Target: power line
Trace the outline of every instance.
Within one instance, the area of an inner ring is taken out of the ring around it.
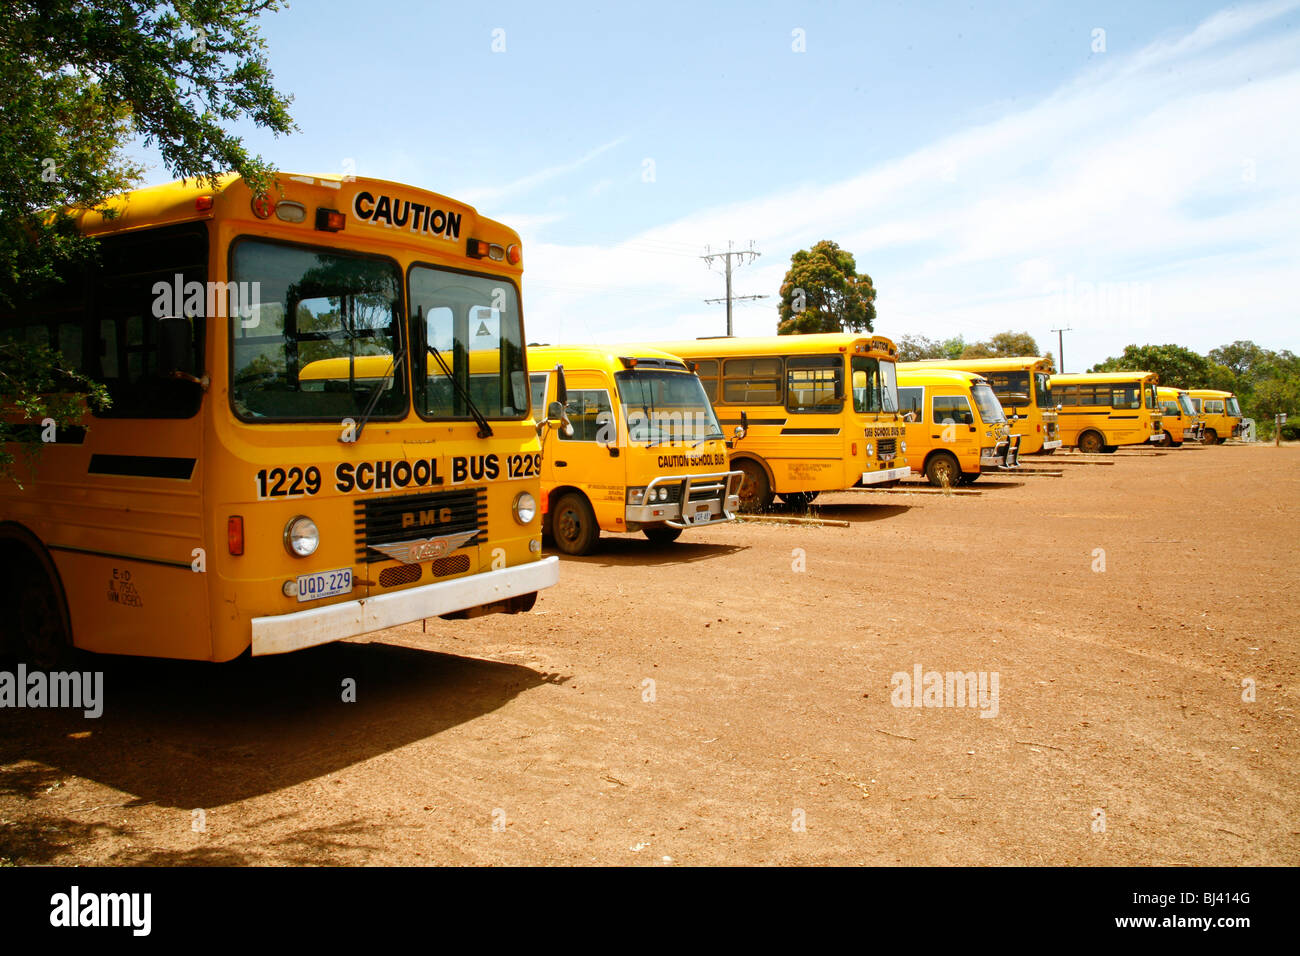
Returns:
[[[726,302],[726,335],[730,337],[733,333],[732,313],[733,309],[733,301],[763,299],[768,295],[757,295],[737,296],[733,294],[732,285],[733,257],[738,257],[741,264],[756,259],[761,253],[753,249],[752,240],[747,250],[732,250],[732,240],[728,240],[728,251],[700,256],[711,269],[713,259],[725,259],[725,270],[726,292],[725,298],[703,300],[708,304]]]

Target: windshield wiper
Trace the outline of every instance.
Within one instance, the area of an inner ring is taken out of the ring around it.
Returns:
[[[351,441],[354,442],[360,439],[363,430],[370,417],[387,382],[395,376],[407,354],[407,350],[403,348],[394,358],[384,376],[377,381],[368,398],[365,408],[356,425]],[[340,441],[344,440],[340,436]]]
[[[443,372],[447,376],[462,399],[479,427],[477,437],[481,439],[493,436],[493,431],[490,425],[470,396],[468,391],[456,377],[446,363],[440,351],[430,343],[426,343],[426,349],[435,359]]]

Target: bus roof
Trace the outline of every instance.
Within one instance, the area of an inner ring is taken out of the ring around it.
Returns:
[[[389,242],[424,238],[453,239],[461,252],[470,237],[519,244],[518,235],[506,225],[479,215],[472,206],[427,190],[382,179],[331,174],[310,175],[274,171],[268,196],[278,204],[287,201],[305,207],[305,220],[295,223],[281,219],[269,208],[265,216],[255,216],[252,207],[253,193],[240,175],[229,173],[219,176],[214,185],[197,178],[141,188],[110,197],[99,210],[69,210],[86,235],[103,235],[168,224],[221,219],[241,219],[270,228],[291,228],[317,238],[334,234],[316,229],[316,211],[322,209],[345,213],[344,236],[364,235]],[[423,213],[434,209],[445,218],[455,217],[459,228],[438,234],[424,222],[422,232],[375,218],[378,229],[358,214],[356,200],[368,193],[372,204],[360,203],[360,210],[373,213],[377,199],[406,205],[405,223],[417,206]]]
[[[815,354],[836,351],[848,351],[861,344],[864,352],[874,352],[890,358],[896,358],[897,348],[894,342],[887,337],[872,333],[820,333],[747,337],[729,337],[725,336],[673,341],[658,341],[651,343],[653,347],[663,349],[675,355],[694,358],[706,355],[724,356],[787,354]]]
[[[1053,386],[1060,384],[1117,383],[1124,383],[1138,381],[1145,383],[1158,383],[1158,374],[1150,371],[1121,371],[1117,372],[1087,373],[1057,373],[1052,376],[1052,382]]]
[[[548,370],[556,365],[563,365],[566,370],[577,368],[597,369],[605,371],[621,371],[628,367],[622,359],[651,359],[657,362],[672,363],[679,370],[685,371],[686,365],[679,357],[667,351],[655,347],[599,344],[583,345],[561,345],[531,345],[527,347],[529,372],[537,372]],[[545,360],[540,363],[534,362],[534,357]]]
[[[1176,398],[1178,394],[1187,394],[1190,390],[1171,386],[1159,386],[1157,389],[1157,395],[1161,398]]]
[[[987,358],[950,360],[944,359],[930,359],[899,363],[899,371],[911,367],[940,367],[961,370],[994,371],[1026,371],[1033,370],[1050,372],[1051,360],[1043,356],[1018,356],[1016,357],[991,357]]]
[[[972,385],[986,382],[982,375],[965,370],[940,368],[921,368],[909,367],[913,363],[902,363],[898,369],[898,386],[946,383]]]
[[[1210,398],[1220,398],[1235,397],[1235,392],[1213,389],[1202,388],[1198,389],[1189,389],[1190,396],[1201,398],[1209,397]]]

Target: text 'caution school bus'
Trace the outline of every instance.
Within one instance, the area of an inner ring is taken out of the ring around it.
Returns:
[[[0,317],[4,335],[53,344],[69,362],[108,387],[113,406],[44,446],[33,470],[0,490],[0,561],[38,608],[6,635],[34,652],[62,640],[92,651],[222,661],[244,653],[279,653],[433,616],[526,610],[557,577],[557,560],[540,554],[540,442],[531,416],[519,288],[523,260],[517,233],[444,196],[389,182],[280,174],[270,195],[254,195],[239,177],[225,177],[215,188],[181,183],[135,191],[113,201],[116,218],[84,214],[81,229],[99,239],[99,264]],[[489,370],[471,383],[471,355]]]

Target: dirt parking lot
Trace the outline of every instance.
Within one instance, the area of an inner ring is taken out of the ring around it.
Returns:
[[[1229,446],[1114,455],[1110,465],[1060,464],[1064,476],[977,482],[974,494],[880,493],[825,496],[813,508],[849,528],[746,523],[700,532],[659,548],[638,537],[607,537],[598,555],[563,561],[561,585],[543,594],[532,614],[405,627],[280,658],[212,665],[104,659],[106,712],[96,721],[63,711],[0,711],[0,862],[20,864],[1268,864],[1300,864],[1296,714],[1298,648],[1294,585],[1300,546],[1300,448]],[[972,706],[898,706],[894,674],[912,674],[975,671],[999,692]],[[342,701],[344,680],[356,680],[356,703]]]

